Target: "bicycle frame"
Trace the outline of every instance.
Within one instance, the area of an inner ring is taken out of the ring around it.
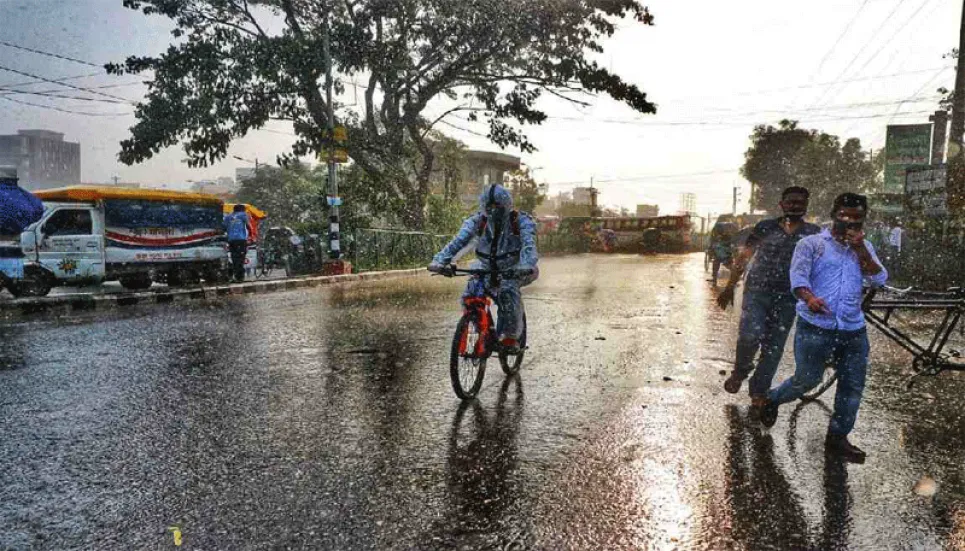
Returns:
[[[965,312],[965,289],[956,288],[944,293],[922,293],[917,297],[909,297],[877,299],[877,289],[870,290],[862,303],[862,308],[869,323],[914,356],[913,366],[916,376],[925,375],[936,375],[942,371],[965,371],[965,363],[949,361],[951,357],[961,357],[960,351],[945,349],[949,339]],[[920,343],[890,323],[892,314],[897,310],[936,311],[944,311],[944,316],[927,346]]]
[[[463,302],[463,307],[470,311],[474,311],[478,322],[478,326],[481,334],[474,353],[476,357],[489,357],[499,346],[495,336],[495,327],[490,308],[494,298],[487,289],[486,295],[481,297],[476,296],[464,297]],[[466,270],[454,268],[451,274],[485,277],[489,277],[491,282],[498,286],[501,279],[512,279],[512,270],[502,271],[472,269]],[[465,335],[460,344],[460,354],[466,354]]]
[[[463,299],[463,305],[469,311],[473,311],[475,316],[478,321],[478,326],[480,333],[480,337],[476,344],[476,349],[472,354],[477,357],[488,357],[491,353],[493,339],[492,334],[494,330],[491,313],[489,307],[492,300],[488,297],[467,297]],[[467,334],[463,334],[460,344],[460,354],[464,356],[467,352],[466,347],[466,342]]]

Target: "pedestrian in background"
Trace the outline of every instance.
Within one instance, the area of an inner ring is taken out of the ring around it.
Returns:
[[[894,227],[890,230],[887,241],[891,250],[891,263],[888,267],[892,279],[899,277],[902,253],[902,247],[904,235],[904,231],[900,219],[896,219]]]
[[[237,282],[242,282],[245,278],[245,269],[244,265],[247,253],[248,227],[248,216],[244,204],[236,204],[233,209],[233,212],[225,217],[224,224],[226,229],[232,268],[232,277]]]
[[[821,382],[826,363],[831,360],[838,376],[834,408],[826,440],[826,452],[861,464],[867,455],[847,440],[854,426],[865,383],[869,346],[864,314],[861,308],[864,278],[876,285],[884,285],[888,275],[875,253],[873,245],[864,239],[863,225],[868,209],[866,196],[846,192],[836,198],[831,214],[833,222],[831,228],[801,240],[795,248],[790,271],[791,286],[798,300],[796,308],[798,316],[794,347],[796,367],[794,375],[769,392],[760,417],[761,423],[767,427],[775,425],[779,405],[797,400]]]
[[[779,205],[783,212],[780,218],[763,220],[757,224],[734,259],[728,283],[717,299],[719,306],[724,309],[733,302],[735,287],[748,263],[752,259],[745,285],[734,369],[724,384],[725,391],[735,394],[739,392],[744,380],[754,372],[749,384],[749,392],[754,409],[762,406],[781,359],[787,338],[794,320],[795,299],[791,292],[789,273],[792,255],[798,242],[803,238],[820,232],[820,227],[803,220],[809,204],[809,192],[806,188],[794,186],[784,190]],[[756,367],[753,360],[760,354]]]

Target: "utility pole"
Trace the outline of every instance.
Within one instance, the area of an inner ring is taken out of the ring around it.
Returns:
[[[944,154],[947,131],[948,115],[945,110],[937,110],[929,119],[933,124],[932,154],[931,163],[934,165],[943,163],[944,158]]]
[[[351,266],[342,261],[340,245],[339,208],[340,201],[338,193],[335,133],[335,122],[334,118],[332,64],[330,48],[330,15],[327,14],[324,28],[323,51],[326,67],[327,132],[328,166],[329,193],[328,202],[330,209],[329,254],[331,260],[330,265],[325,271],[326,274],[333,275],[351,272]]]
[[[963,2],[962,19],[960,26],[960,32],[956,75],[950,131],[950,141],[948,149],[948,205],[950,210],[960,212],[965,206],[965,151],[963,151],[963,135],[965,135],[965,2]]]
[[[733,190],[733,199],[732,214],[736,216],[737,212],[737,205],[738,187],[734,185]]]

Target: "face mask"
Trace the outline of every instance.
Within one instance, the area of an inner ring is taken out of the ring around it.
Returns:
[[[802,220],[805,215],[805,212],[785,212],[785,217],[790,221],[794,222],[798,222]]]

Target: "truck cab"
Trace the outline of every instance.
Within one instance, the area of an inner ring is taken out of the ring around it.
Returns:
[[[30,226],[21,236],[21,248],[25,257],[25,272],[31,269],[40,270],[61,284],[75,284],[98,283],[106,278],[106,270],[103,211],[93,203],[70,202],[66,203],[45,203],[45,211],[42,219]]]

